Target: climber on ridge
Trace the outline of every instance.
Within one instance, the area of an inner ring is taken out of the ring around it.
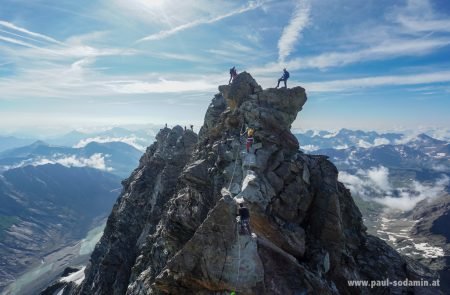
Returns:
[[[237,72],[235,68],[235,66],[232,66],[234,67],[230,69],[230,77],[229,84],[231,84],[231,83],[235,78],[237,76]]]
[[[247,133],[247,137],[246,146],[247,153],[249,153],[251,147],[254,142],[254,137],[253,139],[254,131],[256,131],[252,128],[247,128],[246,133]]]
[[[245,207],[243,203],[240,203],[239,206],[239,213],[236,215],[240,217],[240,234],[244,234],[246,233],[249,235],[251,235],[251,231],[249,223],[250,216],[249,209]]]
[[[290,76],[289,72],[288,72],[285,67],[283,70],[283,74],[281,78],[278,80],[278,84],[277,84],[276,88],[278,88],[281,81],[285,82],[284,83],[284,88],[287,88],[287,81]]]

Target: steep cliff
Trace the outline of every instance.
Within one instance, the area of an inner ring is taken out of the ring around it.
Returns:
[[[436,294],[436,289],[415,287],[382,287],[373,289],[349,286],[349,280],[381,280],[430,279],[419,265],[409,263],[384,242],[366,234],[361,215],[348,190],[337,180],[338,172],[334,165],[323,156],[311,156],[299,152],[299,143],[289,129],[307,99],[304,88],[263,90],[249,74],[244,72],[237,76],[232,85],[220,86],[207,111],[204,124],[198,136],[179,127],[162,129],[155,144],[148,148],[138,167],[124,184],[123,192],[110,215],[104,235],[94,251],[83,282],[79,285],[73,284],[65,288],[64,294],[228,294],[232,291],[242,294],[389,294],[401,294],[409,291],[413,294]],[[240,235],[236,217],[238,202],[245,202],[251,213],[250,224],[254,235]],[[240,135],[247,126],[255,129],[255,142],[248,154],[245,150],[245,138]]]

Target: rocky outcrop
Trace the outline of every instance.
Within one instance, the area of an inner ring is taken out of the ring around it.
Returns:
[[[411,235],[416,244],[425,246],[429,253],[428,257],[423,257],[419,259],[420,262],[439,273],[441,282],[441,288],[445,294],[450,294],[450,205],[450,194],[447,193],[440,197],[433,199],[426,199],[418,203],[412,212],[412,217],[416,222],[411,231]]]
[[[417,265],[413,267],[395,251],[382,241],[366,234],[361,215],[348,190],[337,181],[338,171],[324,156],[309,156],[298,151],[299,143],[289,130],[307,99],[304,88],[263,90],[249,74],[244,72],[237,76],[232,85],[219,86],[220,93],[215,96],[205,115],[205,122],[200,131],[197,144],[195,135],[178,127],[171,129],[163,129],[157,137],[157,142],[148,149],[138,168],[124,184],[124,189],[110,216],[104,235],[94,252],[83,285],[65,288],[64,294],[228,294],[233,291],[243,294],[398,294],[409,292],[419,294],[435,294],[435,290],[409,287],[382,287],[373,289],[349,286],[349,280],[396,280],[428,278]],[[245,202],[251,213],[251,227],[254,235],[239,235],[236,213],[238,202]],[[255,142],[249,154],[245,150],[242,132],[247,126],[255,129]]]

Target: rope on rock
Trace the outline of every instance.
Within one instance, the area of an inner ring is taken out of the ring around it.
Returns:
[[[237,233],[238,249],[238,262],[237,273],[236,286],[238,286],[240,277],[240,272],[241,256],[240,249],[241,251],[240,237],[239,228],[241,225],[242,224],[238,224],[238,226],[236,228]],[[240,221],[241,223],[241,220]]]
[[[230,182],[228,186],[228,190],[229,192],[234,178],[234,177],[237,165],[237,157],[240,150],[240,146],[241,142],[240,139],[241,135],[239,135],[239,147],[236,149],[234,157],[234,162],[235,162],[233,170],[231,180],[230,178]],[[240,131],[243,127],[244,125],[244,121],[241,126]]]

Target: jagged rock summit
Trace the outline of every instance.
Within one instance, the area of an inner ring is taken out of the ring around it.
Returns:
[[[124,183],[123,191],[110,216],[103,236],[93,252],[84,283],[67,285],[63,294],[230,294],[233,290],[238,294],[403,294],[435,294],[436,290],[417,287],[382,287],[373,289],[349,286],[349,280],[397,280],[429,278],[420,266],[409,263],[384,242],[367,234],[360,213],[347,189],[337,180],[338,172],[334,165],[323,156],[305,155],[298,150],[299,144],[289,129],[308,98],[301,86],[290,89],[262,89],[247,72],[238,75],[231,85],[220,86],[205,115],[205,122],[198,135],[179,127],[162,129],[153,145],[148,148],[138,167]],[[240,235],[236,221],[237,203],[244,201],[250,210],[252,235]],[[241,133],[247,126],[255,129],[255,143],[248,154]]]

